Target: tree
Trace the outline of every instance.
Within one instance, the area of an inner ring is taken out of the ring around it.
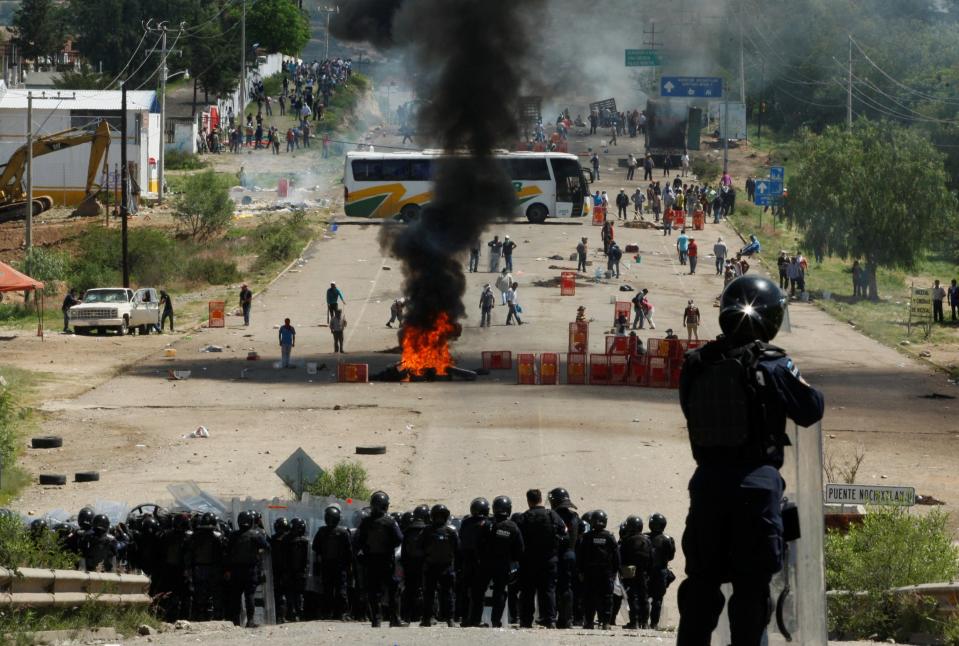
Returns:
[[[259,0],[248,9],[247,23],[248,27],[248,43],[255,43],[270,52],[278,52],[290,55],[297,55],[310,39],[310,26],[308,16],[291,0]]]
[[[194,239],[208,238],[225,230],[232,218],[234,207],[228,191],[218,180],[217,175],[211,170],[188,177],[184,193],[176,202],[173,217],[176,222],[187,230]]]
[[[53,81],[55,89],[78,90],[95,90],[102,89],[108,84],[109,80],[94,70],[87,63],[83,63],[78,71],[67,70],[54,77]]]
[[[820,136],[807,133],[801,145],[796,176],[790,183],[786,217],[802,231],[808,247],[840,256],[865,259],[870,299],[877,300],[876,268],[913,268],[921,255],[955,219],[956,199],[948,189],[943,157],[921,132],[891,123],[858,119],[851,131],[837,126],[828,127]]]
[[[19,48],[25,58],[36,60],[42,57],[55,57],[62,47],[65,41],[64,29],[61,12],[53,0],[23,0],[13,17],[13,24],[15,35],[13,41]]]

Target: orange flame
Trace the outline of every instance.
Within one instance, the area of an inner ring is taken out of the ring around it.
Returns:
[[[457,327],[451,322],[447,313],[442,312],[437,318],[432,327],[428,329],[409,325],[404,326],[402,334],[402,357],[400,367],[417,376],[423,375],[426,370],[433,369],[437,375],[446,375],[448,367],[453,364],[449,348],[449,339],[456,335]]]

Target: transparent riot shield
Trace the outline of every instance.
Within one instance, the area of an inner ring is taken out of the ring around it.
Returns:
[[[791,445],[786,447],[784,464],[781,473],[786,484],[784,498],[797,506],[800,537],[786,544],[783,570],[773,577],[770,587],[773,606],[765,643],[778,645],[788,643],[812,646],[825,646],[827,641],[826,603],[824,573],[824,539],[821,424],[808,428],[798,427],[790,420],[787,424],[787,432]],[[727,615],[724,609],[712,638],[712,646],[727,646],[731,643]],[[727,603],[733,592],[731,585],[727,584],[721,587]]]

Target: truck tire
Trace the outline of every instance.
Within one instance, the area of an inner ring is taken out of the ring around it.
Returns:
[[[141,325],[137,327],[137,331],[138,335],[148,335],[149,331],[149,327],[145,325]]]
[[[375,445],[371,446],[355,446],[355,453],[359,455],[381,455],[386,453],[386,446],[380,445]]]
[[[94,471],[88,472],[76,472],[74,481],[78,483],[92,482],[96,482],[100,480],[100,476],[98,472]]]
[[[537,203],[530,206],[527,210],[526,215],[530,223],[537,224],[542,224],[547,219],[548,211],[544,205]]]
[[[66,476],[61,474],[39,474],[38,479],[40,485],[59,486],[65,485],[67,481]]]
[[[62,447],[63,441],[61,436],[38,436],[31,438],[31,448],[38,449],[49,449]]]
[[[118,329],[118,334],[121,336],[125,336],[130,334],[129,316],[125,315],[123,317],[121,326]]]

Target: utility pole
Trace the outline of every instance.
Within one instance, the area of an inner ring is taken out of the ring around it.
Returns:
[[[166,136],[166,112],[165,108],[166,102],[166,89],[168,73],[167,60],[167,33],[166,26],[161,23],[161,79],[160,102],[160,124],[161,128],[158,161],[158,204],[162,204],[164,196],[164,167]]]
[[[723,174],[726,175],[728,171],[728,130],[729,102],[728,93],[724,87],[723,95],[724,99],[724,107],[723,122],[721,128],[721,133],[723,141]]]
[[[245,112],[246,94],[246,82],[245,78],[246,58],[246,0],[242,0],[241,40],[241,57],[240,104],[236,113],[241,123]]]
[[[121,195],[120,213],[121,217],[121,242],[123,287],[130,288],[130,281],[128,255],[128,193],[127,170],[128,165],[127,158],[127,89],[125,80],[121,85],[121,167],[120,171]]]
[[[764,99],[765,68],[765,61],[763,60],[761,64],[761,77],[759,101],[758,127],[757,140],[757,145],[761,144],[761,137],[762,119],[765,106]]]
[[[33,159],[33,135],[32,112],[32,92],[28,92],[27,111],[27,156],[26,175],[27,195],[25,229],[25,247],[28,254],[32,247],[33,188],[33,175],[32,171]]]
[[[330,27],[331,15],[338,12],[338,7],[334,6],[333,8],[327,7],[322,8],[326,15],[325,47],[325,52],[324,59],[329,60],[330,38]]]
[[[650,49],[655,49],[660,46],[662,46],[662,42],[656,42],[656,23],[653,19],[650,22],[650,29],[648,30],[644,29],[643,32],[644,36],[649,35],[650,36],[649,40],[643,40],[643,44]]]
[[[852,128],[853,115],[852,106],[852,85],[853,81],[852,64],[852,40],[851,35],[849,35],[848,56],[848,67],[847,90],[847,124],[850,129]]]
[[[743,30],[742,20],[740,20],[740,34],[739,32],[740,40],[739,44],[740,54],[739,68],[740,84],[740,100],[745,106],[746,96],[744,61]]]

